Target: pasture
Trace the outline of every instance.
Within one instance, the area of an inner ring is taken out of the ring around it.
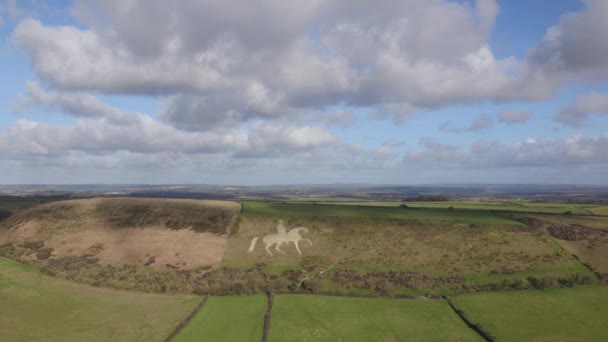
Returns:
[[[2,310],[0,317],[0,331],[1,339],[7,341],[163,341],[180,321],[184,319],[200,301],[201,297],[181,295],[173,296],[109,290],[80,285],[42,275],[30,267],[0,258],[0,306]]]
[[[558,214],[562,214],[569,212],[575,215],[608,215],[608,206],[601,206],[589,204],[561,203],[530,202],[524,201],[469,200],[464,200],[460,201],[406,202],[409,208],[426,208],[445,209],[449,208],[458,209],[515,212],[520,212]],[[399,207],[402,203],[398,201],[322,201],[316,203],[327,205],[366,206],[389,207]]]
[[[586,286],[569,289],[553,289],[541,291],[494,292],[454,297],[451,299],[465,314],[471,321],[478,323],[487,331],[499,340],[510,341],[605,341],[608,334],[608,325],[605,320],[608,315],[608,286]]]
[[[521,225],[517,221],[488,211],[480,210],[456,210],[445,208],[410,208],[371,206],[329,205],[297,203],[263,202],[244,202],[244,216],[292,217],[340,218],[357,219],[379,219],[408,221],[414,223],[445,224],[506,225]]]
[[[253,341],[257,342],[261,340],[263,329],[264,315],[267,309],[267,297],[264,295],[256,295],[254,296],[238,296],[210,297],[204,306],[174,340],[176,342],[201,341],[213,341],[240,342]]]
[[[37,198],[26,197],[6,196],[0,195],[0,210],[15,211],[15,210],[24,209],[35,206],[41,202]]]
[[[410,300],[396,299],[333,297],[308,295],[277,295],[274,299],[270,329],[269,341],[419,341],[482,341],[479,336],[466,326],[444,301],[436,300]]]

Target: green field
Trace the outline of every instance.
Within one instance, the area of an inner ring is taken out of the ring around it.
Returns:
[[[13,210],[29,208],[41,202],[35,198],[26,197],[6,196],[0,196],[0,209],[9,210]]]
[[[270,341],[433,341],[482,341],[479,337],[460,320],[444,301],[359,298],[317,296],[311,295],[279,295],[275,297],[270,328]]]
[[[450,207],[457,209],[518,212],[530,212],[556,214],[562,214],[569,211],[573,214],[578,215],[608,215],[608,206],[601,206],[586,204],[560,203],[527,202],[525,201],[480,201],[465,200],[461,201],[447,201],[425,202],[406,202],[410,208],[441,208],[445,209]],[[316,203],[326,205],[366,206],[385,207],[399,207],[402,203],[398,201],[323,201]]]
[[[262,337],[264,317],[267,307],[267,298],[264,294],[254,296],[240,296],[210,297],[202,309],[186,327],[174,340],[175,342],[198,341],[232,341],[237,342],[244,341],[260,341]]]
[[[362,206],[358,205],[351,206],[347,205],[321,205],[298,203],[260,202],[244,202],[244,215],[255,216],[286,217],[323,217],[369,219],[387,219],[440,224],[444,223],[455,224],[500,225],[520,225],[520,223],[507,217],[501,216],[488,211],[480,210],[452,210],[445,208],[413,208],[405,209],[397,207]]]
[[[595,207],[591,207],[587,209],[596,215],[604,215],[608,216],[608,206],[597,206]]]
[[[478,323],[487,331],[501,340],[508,341],[605,341],[608,334],[608,325],[606,321],[608,314],[608,287],[590,287],[566,289],[554,289],[542,291],[527,291],[496,293],[485,293],[455,297],[452,300],[466,315],[472,321]]]
[[[201,299],[200,297],[180,295],[176,296],[137,293],[102,289],[76,284],[43,275],[29,267],[0,257],[0,339],[7,341],[163,341],[178,324],[191,312]]]

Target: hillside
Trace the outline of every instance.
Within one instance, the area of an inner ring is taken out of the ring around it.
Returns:
[[[19,244],[39,245],[38,253],[23,256],[27,259],[54,259],[65,257],[93,256],[102,263],[150,266],[157,269],[170,268],[189,269],[203,266],[208,267],[216,267],[220,264],[226,242],[228,229],[234,221],[234,216],[240,207],[236,202],[219,201],[151,199],[117,198],[96,198],[54,202],[40,205],[16,213],[0,223],[0,245],[8,243]]]

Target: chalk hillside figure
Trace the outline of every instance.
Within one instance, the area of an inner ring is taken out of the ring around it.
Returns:
[[[270,234],[263,237],[262,240],[265,244],[265,249],[272,257],[273,255],[269,248],[275,245],[275,250],[281,253],[288,254],[280,249],[281,245],[293,242],[299,255],[303,254],[299,248],[299,242],[301,241],[308,242],[312,246],[311,240],[307,239],[303,239],[300,234],[301,232],[308,233],[308,229],[305,227],[298,227],[287,231],[283,223],[283,220],[279,220],[277,227],[277,234]],[[251,242],[248,252],[251,253],[254,249],[257,241],[260,237],[254,237]]]

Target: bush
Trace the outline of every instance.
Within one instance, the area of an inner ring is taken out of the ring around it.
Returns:
[[[26,241],[21,244],[21,246],[24,248],[36,251],[38,250],[44,246],[44,242],[42,241]]]
[[[49,258],[52,254],[53,249],[48,247],[44,248],[43,248],[37,251],[36,256],[38,260],[45,260]]]
[[[322,279],[314,278],[313,279],[309,279],[302,282],[302,289],[311,293],[318,293],[322,290],[324,286],[324,282]]]

